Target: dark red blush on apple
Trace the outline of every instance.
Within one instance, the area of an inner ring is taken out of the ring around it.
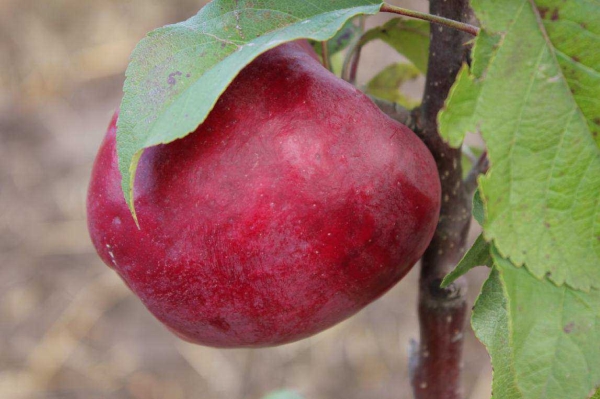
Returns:
[[[406,127],[387,117],[359,90],[328,72],[303,46],[292,42],[263,54],[243,70],[220,99],[204,123],[196,131],[182,139],[146,150],[139,163],[135,187],[135,205],[140,225],[139,231],[126,205],[120,185],[115,137],[117,115],[113,118],[94,165],[88,196],[88,224],[93,243],[104,262],[115,270],[150,311],[172,331],[190,342],[219,347],[259,347],[287,343],[313,335],[351,316],[393,287],[423,255],[436,227],[440,205],[440,185],[435,163],[425,145]]]

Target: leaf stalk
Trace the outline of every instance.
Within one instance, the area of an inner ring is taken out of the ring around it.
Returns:
[[[469,24],[446,18],[431,14],[416,11],[395,6],[384,3],[380,9],[381,12],[386,12],[423,20],[455,29],[468,33],[474,36],[478,35],[480,29],[477,27]]]

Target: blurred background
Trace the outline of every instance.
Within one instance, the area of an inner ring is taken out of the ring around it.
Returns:
[[[157,322],[109,268],[96,255],[87,234],[85,204],[88,179],[96,152],[113,111],[119,104],[128,57],[137,42],[151,29],[191,17],[203,5],[203,1],[179,0],[0,0],[0,399],[35,398],[256,399],[285,388],[312,399],[395,399],[412,398],[407,371],[409,341],[418,337],[416,306],[418,268],[387,294],[354,317],[310,339],[280,347],[257,350],[222,350],[190,345],[178,339]],[[490,397],[491,369],[486,351],[467,327],[465,346],[464,371],[465,399],[486,399]],[[383,66],[401,58],[384,44],[372,43],[364,49],[358,83],[364,83]],[[474,301],[487,272],[482,267],[469,274],[469,304]],[[425,12],[429,4],[423,0],[389,2]],[[419,98],[423,83],[423,78],[404,87],[414,98]],[[388,17],[378,16],[368,19],[367,26],[380,25]],[[471,231],[471,241],[479,233]]]

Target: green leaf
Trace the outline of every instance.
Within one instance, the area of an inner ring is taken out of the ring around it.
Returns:
[[[484,83],[485,71],[500,41],[498,36],[491,36],[485,30],[481,30],[475,41],[472,58],[472,67],[470,71],[466,64],[460,70],[446,100],[446,108],[438,116],[441,135],[454,147],[460,146],[467,132],[476,132],[480,130],[475,114],[478,108],[479,94]]]
[[[409,98],[401,93],[400,88],[403,83],[416,79],[421,73],[414,65],[405,63],[390,64],[369,81],[365,90],[369,94],[382,99],[400,104],[406,108],[412,109],[418,105],[420,101]]]
[[[441,135],[454,147],[460,146],[467,132],[479,132],[479,126],[475,113],[478,108],[479,94],[485,82],[485,73],[491,61],[501,42],[501,37],[491,35],[484,30],[481,30],[474,43],[472,54],[472,65],[470,71],[466,64],[461,68],[446,100],[446,107],[452,107],[447,110],[443,109],[438,116]]]
[[[482,235],[480,234],[472,246],[467,252],[458,264],[442,281],[441,286],[443,288],[447,287],[457,279],[475,267],[480,266],[492,266],[492,260],[490,254],[490,244],[486,242]]]
[[[531,0],[473,0],[473,7],[484,29],[476,39],[472,68],[463,67],[439,118],[441,132],[453,145],[458,146],[467,131],[480,131],[486,143],[491,167],[487,175],[480,179],[480,190],[486,206],[485,237],[493,242],[503,256],[509,258],[518,266],[524,265],[539,279],[550,273],[550,279],[558,285],[565,283],[578,289],[600,288],[600,151],[594,140],[589,115],[600,115],[597,91],[592,101],[585,102],[575,94],[582,84],[594,88],[600,62],[596,62],[597,39],[600,32],[600,9],[594,1],[576,0],[567,2],[544,0],[536,1],[537,7],[550,7],[544,18]],[[570,76],[560,55],[565,52],[591,65]],[[592,33],[569,39],[565,33],[574,23]],[[553,24],[557,32],[551,32],[549,26]],[[559,17],[552,21],[553,12]]]
[[[379,39],[383,41],[393,48],[399,53],[403,55],[415,65],[422,73],[426,73],[428,56],[430,23],[419,20],[409,20],[398,18],[392,19],[382,26],[371,29],[364,34],[362,40],[362,45],[374,40]]]
[[[591,398],[592,399],[600,399],[600,389],[598,389],[593,395]]]
[[[477,112],[479,97],[481,91],[482,85],[477,77],[471,73],[468,66],[464,64],[459,71],[447,97],[445,106],[438,115],[438,120],[440,135],[453,147],[459,147],[462,143],[467,132],[479,132],[479,123],[475,122],[476,118],[475,113]],[[480,41],[476,40],[474,49],[480,46]],[[480,30],[480,36],[484,36],[485,32]]]
[[[344,58],[344,54],[341,52],[337,52],[339,53],[336,53],[330,57],[332,71],[336,76],[341,77],[343,69]]]
[[[564,2],[560,0],[537,0],[537,5],[544,27],[549,39],[553,43],[555,54],[564,76],[568,83],[574,98],[587,120],[588,125],[596,144],[600,146],[600,50],[600,6],[597,2],[580,0],[576,1]]]
[[[269,394],[262,399],[303,399],[303,396],[299,395],[297,392],[289,390],[279,390],[281,391],[276,391]]]
[[[343,50],[361,33],[360,28],[353,23],[352,20],[348,20],[342,28],[332,38],[327,41],[327,46],[330,57],[338,53]],[[313,48],[318,55],[322,57],[322,42],[318,41],[311,41],[310,42]]]
[[[473,202],[473,206],[472,213],[477,222],[481,225],[485,224],[484,223],[485,217],[485,213],[484,206],[479,190],[477,190],[474,195]]]
[[[494,398],[561,399],[585,399],[600,383],[600,292],[594,289],[587,292],[574,290],[565,285],[559,287],[546,279],[539,280],[522,268],[518,268],[492,250],[495,267],[477,301],[472,318],[473,329],[478,337],[486,346],[491,355],[494,372],[493,386]]]
[[[477,337],[486,347],[490,355],[493,368],[493,380],[492,385],[493,399],[520,399],[524,398],[518,386],[512,350],[510,346],[510,329],[509,312],[506,294],[503,289],[503,285],[498,270],[494,268],[484,285],[474,307],[471,321],[472,327]]]
[[[285,42],[305,38],[321,41],[331,39],[349,19],[361,14],[376,14],[383,2],[374,0],[333,0],[325,2],[311,2],[287,0],[215,0],[201,9],[197,15],[184,22],[159,28],[151,33],[137,45],[126,73],[124,93],[118,125],[117,144],[123,191],[127,202],[135,218],[133,186],[138,161],[144,149],[149,147],[181,138],[193,131],[202,123],[222,93],[241,70],[260,54]]]

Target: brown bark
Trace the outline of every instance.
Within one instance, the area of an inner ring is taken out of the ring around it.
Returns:
[[[468,51],[465,43],[473,37],[463,32],[442,26],[431,25],[431,39],[425,92],[421,107],[413,112],[413,128],[432,152],[437,164],[442,186],[442,204],[439,222],[433,239],[423,257],[420,277],[418,310],[420,326],[420,341],[411,360],[411,379],[415,399],[457,399],[461,397],[460,376],[462,358],[463,332],[467,312],[465,280],[460,279],[446,289],[439,288],[443,277],[452,270],[464,254],[471,217],[471,196],[462,179],[461,151],[450,147],[440,137],[437,124],[437,115],[442,108],[445,100]],[[458,21],[467,22],[470,16],[468,0],[430,0],[430,13]]]

